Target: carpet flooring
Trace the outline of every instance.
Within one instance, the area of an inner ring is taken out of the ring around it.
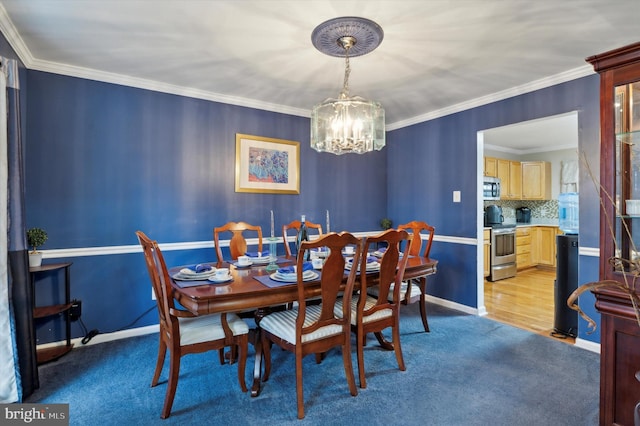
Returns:
[[[368,387],[354,397],[349,394],[339,349],[331,351],[320,365],[316,364],[313,356],[306,357],[304,363],[305,420],[296,420],[295,367],[293,355],[274,346],[270,379],[264,383],[261,395],[256,398],[241,392],[237,380],[236,365],[219,365],[217,352],[185,356],[182,360],[181,372],[171,417],[165,420],[159,418],[166,388],[168,358],[158,387],[150,387],[158,346],[156,334],[77,348],[58,361],[39,367],[40,387],[25,403],[69,403],[71,425],[209,425],[301,424],[318,425],[576,425],[597,425],[599,396],[599,355],[573,346],[487,319],[429,304],[430,334],[423,331],[416,304],[401,307],[401,341],[407,370],[399,371],[393,352],[383,351],[371,335],[364,351]],[[250,344],[247,380],[249,387],[253,366],[253,349]],[[352,358],[357,382],[355,346]]]

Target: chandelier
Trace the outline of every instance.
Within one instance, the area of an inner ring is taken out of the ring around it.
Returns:
[[[367,100],[359,96],[349,96],[350,57],[361,56],[374,50],[381,42],[383,38],[382,28],[372,20],[356,17],[342,17],[329,20],[316,27],[311,35],[313,45],[321,52],[331,56],[345,57],[345,71],[342,91],[337,98],[328,98],[313,107],[311,115],[311,147],[319,152],[327,152],[339,155],[346,153],[364,153],[382,149],[385,145],[385,111],[379,102]]]

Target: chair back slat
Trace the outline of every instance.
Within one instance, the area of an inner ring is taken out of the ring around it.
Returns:
[[[301,339],[303,334],[310,333],[324,326],[337,324],[343,326],[348,334],[350,325],[350,302],[357,275],[357,266],[362,252],[362,240],[349,233],[344,232],[339,234],[334,233],[326,234],[315,240],[303,242],[300,247],[300,251],[323,247],[328,248],[330,253],[326,259],[321,272],[321,301],[322,311],[318,321],[310,325],[304,326],[306,314],[306,303],[308,296],[303,279],[303,270],[304,260],[302,256],[297,259],[298,295],[299,313],[297,319],[298,339]],[[353,266],[347,276],[345,285],[345,259],[341,253],[346,245],[355,245]],[[341,294],[345,302],[342,318],[336,317],[334,313],[335,304]]]
[[[160,322],[165,326],[160,329],[165,329],[167,333],[171,333],[176,319],[170,314],[171,310],[175,308],[172,292],[171,282],[162,253],[157,242],[149,238],[141,231],[137,231],[136,234],[142,247],[146,264],[154,292],[155,292]]]
[[[244,255],[247,250],[247,243],[245,237],[245,231],[254,232],[258,240],[258,244],[257,251],[262,252],[263,243],[262,228],[258,225],[252,225],[245,222],[229,222],[222,226],[214,228],[214,241],[217,257],[217,265],[220,266],[224,260],[220,243],[220,235],[229,232],[232,234],[230,239],[229,246],[231,260],[237,260],[238,256]]]
[[[283,241],[286,253],[287,258],[293,258],[293,253],[289,244],[288,237],[289,230],[294,230],[297,235],[301,225],[301,221],[297,220],[294,220],[289,223],[282,226],[282,231]],[[321,236],[323,235],[322,225],[318,224],[307,221],[305,223],[308,229],[315,229],[318,231],[318,235]]]
[[[396,228],[399,230],[405,230],[412,234],[413,238],[411,242],[409,253],[413,256],[421,256],[425,258],[429,258],[435,231],[434,227],[422,221],[414,221],[400,225]],[[426,243],[422,252],[421,252],[423,240],[422,239],[422,232],[426,232],[427,236]]]
[[[368,252],[379,243],[383,242],[387,244],[386,250],[380,261],[380,267],[379,278],[375,281],[379,288],[378,298],[376,304],[368,310],[364,311],[364,306],[366,301],[366,297],[361,297],[359,311],[368,315],[378,310],[388,308],[392,305],[396,305],[395,310],[399,301],[399,294],[404,273],[410,253],[411,243],[413,236],[404,230],[398,230],[390,229],[376,236],[366,238],[364,242],[364,253]],[[361,294],[367,294],[368,279],[366,274],[360,274]],[[366,269],[367,257],[365,253],[362,258],[360,270],[365,271]],[[393,302],[389,302],[388,294],[393,283]],[[402,243],[406,241],[403,254],[404,255],[400,256]]]

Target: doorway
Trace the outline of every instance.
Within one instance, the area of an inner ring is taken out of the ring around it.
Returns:
[[[497,201],[502,205],[506,222],[515,222],[515,209],[523,206],[532,207],[532,224],[538,223],[552,226],[558,224],[557,209],[558,196],[561,191],[561,169],[563,161],[578,161],[578,119],[577,110],[569,113],[533,120],[485,130],[477,133],[478,171],[478,241],[483,242],[483,212],[485,205],[482,195],[482,183],[484,175],[484,156],[508,159],[512,161],[545,161],[551,163],[552,187],[552,199],[535,201],[521,200]],[[493,282],[485,281],[483,272],[484,256],[483,245],[478,243],[478,275],[477,279],[478,309],[479,314],[539,334],[549,336],[554,324],[554,293],[555,267],[534,267],[518,271],[515,277]],[[563,339],[572,342],[576,339]]]

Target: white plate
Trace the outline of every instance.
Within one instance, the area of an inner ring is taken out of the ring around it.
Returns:
[[[209,281],[216,283],[221,283],[228,282],[233,280],[233,276],[231,274],[226,277],[222,278],[219,278],[215,276],[208,278]]]
[[[251,260],[253,264],[268,264],[270,261],[270,256],[264,256],[262,257],[251,257]]]
[[[246,268],[250,267],[253,263],[254,262],[250,262],[247,264],[242,265],[237,262],[234,262],[233,265],[237,268]]]
[[[375,271],[380,269],[380,263],[378,262],[370,262],[366,264],[366,270],[369,271]],[[347,269],[351,269],[353,261],[353,259],[348,259],[345,265],[346,270]],[[359,270],[359,266],[358,264],[358,268]]]
[[[186,281],[190,281],[207,280],[207,279],[215,274],[215,269],[214,267],[213,271],[209,271],[205,274],[201,274],[185,275],[179,272],[173,275],[172,278],[176,280]]]
[[[297,281],[297,276],[294,274],[285,274],[283,275],[276,272],[270,275],[270,278],[276,281],[284,282],[288,282],[292,283]],[[319,277],[318,273],[314,271],[305,271],[303,274],[303,281],[310,281],[315,279]]]

